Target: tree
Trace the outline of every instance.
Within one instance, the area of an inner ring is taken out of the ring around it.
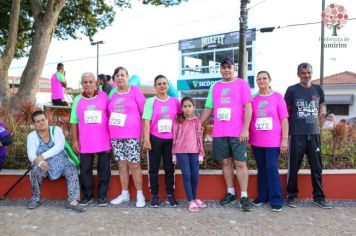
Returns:
[[[8,2],[8,7],[10,7],[10,15],[11,16],[7,17],[8,21],[7,23],[9,30],[6,32],[7,36],[6,42],[3,37],[0,37],[0,43],[5,44],[5,49],[1,52],[0,63],[0,82],[2,86],[0,86],[0,97],[8,97],[9,93],[8,88],[9,86],[7,78],[8,70],[13,59],[15,54],[16,44],[16,40],[18,33],[19,16],[20,8],[20,0],[14,0],[11,5]],[[2,10],[1,10],[0,15],[3,20],[2,14]],[[6,21],[0,20],[1,24]],[[3,10],[2,5],[0,9]]]
[[[61,40],[65,40],[69,38],[77,38],[78,34],[85,35],[91,39],[99,30],[111,25],[115,16],[114,5],[125,8],[131,8],[131,0],[115,0],[111,5],[102,0],[23,0],[20,7],[20,0],[2,0],[0,4],[0,15],[1,19],[0,28],[0,51],[1,55],[0,66],[0,82],[2,85],[0,91],[0,100],[10,101],[13,108],[17,104],[23,101],[34,100],[35,96],[38,79],[42,71],[50,44],[53,37]],[[19,89],[17,95],[10,100],[9,88],[8,84],[7,75],[10,64],[14,57],[18,58],[28,55],[28,61],[21,77]],[[169,6],[177,5],[186,0],[142,0],[142,4],[161,5]],[[11,2],[12,6],[10,10]]]

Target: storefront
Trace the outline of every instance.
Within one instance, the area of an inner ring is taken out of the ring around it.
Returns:
[[[239,41],[239,32],[232,32],[179,41],[180,59],[180,75],[177,83],[177,87],[180,92],[182,97],[187,96],[192,96],[195,100],[198,111],[203,109],[210,85],[221,79],[220,70],[220,61],[225,57],[230,57],[235,61],[236,71],[238,67]],[[247,80],[252,90],[254,89],[255,85],[254,81],[255,67],[255,47],[256,29],[249,29],[247,32]]]

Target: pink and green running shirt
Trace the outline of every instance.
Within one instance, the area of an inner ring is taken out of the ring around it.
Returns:
[[[177,113],[181,111],[180,105],[180,101],[176,98],[172,97],[168,97],[168,99],[164,101],[160,100],[156,97],[152,97],[146,100],[144,108],[144,112],[142,118],[146,120],[150,120],[151,122],[150,130],[150,134],[162,139],[173,139],[173,121],[175,120]]]
[[[80,149],[80,153],[96,153],[110,150],[111,146],[108,125],[108,119],[107,108],[109,100],[105,92],[98,91],[98,95],[91,98],[87,98],[79,94],[74,100],[72,107],[71,114],[70,123],[78,125],[78,134]]]
[[[249,86],[245,80],[238,78],[228,82],[225,82],[221,80],[216,82],[210,87],[205,107],[213,109],[214,119],[214,125],[213,130],[212,137],[216,138],[221,137],[238,137],[243,130],[244,118],[244,105],[252,101],[251,91]]]
[[[64,96],[62,82],[65,82],[64,74],[60,72],[56,72],[56,73],[52,75],[51,82],[51,98],[52,100],[56,100],[59,99],[64,100]]]
[[[142,125],[142,121],[141,116],[143,112],[145,102],[145,98],[140,89],[135,86],[130,85],[128,92],[124,93],[120,93],[117,88],[112,89],[109,95],[110,101],[108,105],[109,117],[109,130],[111,139],[137,139],[141,138]]]
[[[282,95],[276,92],[272,92],[271,94],[267,95],[262,95],[258,94],[253,98],[252,105],[252,110],[253,110],[251,123],[250,124],[250,130],[249,143],[254,146],[263,147],[280,147],[282,135],[281,120],[284,118],[288,118],[288,112],[286,104],[284,99]]]

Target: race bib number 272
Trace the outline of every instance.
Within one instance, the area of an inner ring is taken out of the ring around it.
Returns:
[[[261,117],[256,119],[256,125],[255,123],[256,130],[272,130],[273,126],[272,118],[270,117]]]

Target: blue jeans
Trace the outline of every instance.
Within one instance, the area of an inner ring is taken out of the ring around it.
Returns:
[[[280,152],[280,148],[273,148],[261,147],[251,146],[257,163],[258,171],[258,188],[259,194],[256,200],[263,202],[270,202],[271,207],[282,207],[283,203],[283,196],[281,182],[278,170],[278,161]]]
[[[188,201],[191,201],[196,199],[196,195],[198,183],[199,175],[199,165],[198,154],[196,153],[187,153],[183,154],[176,154],[176,157],[181,169],[183,177],[183,182],[186,195]]]

